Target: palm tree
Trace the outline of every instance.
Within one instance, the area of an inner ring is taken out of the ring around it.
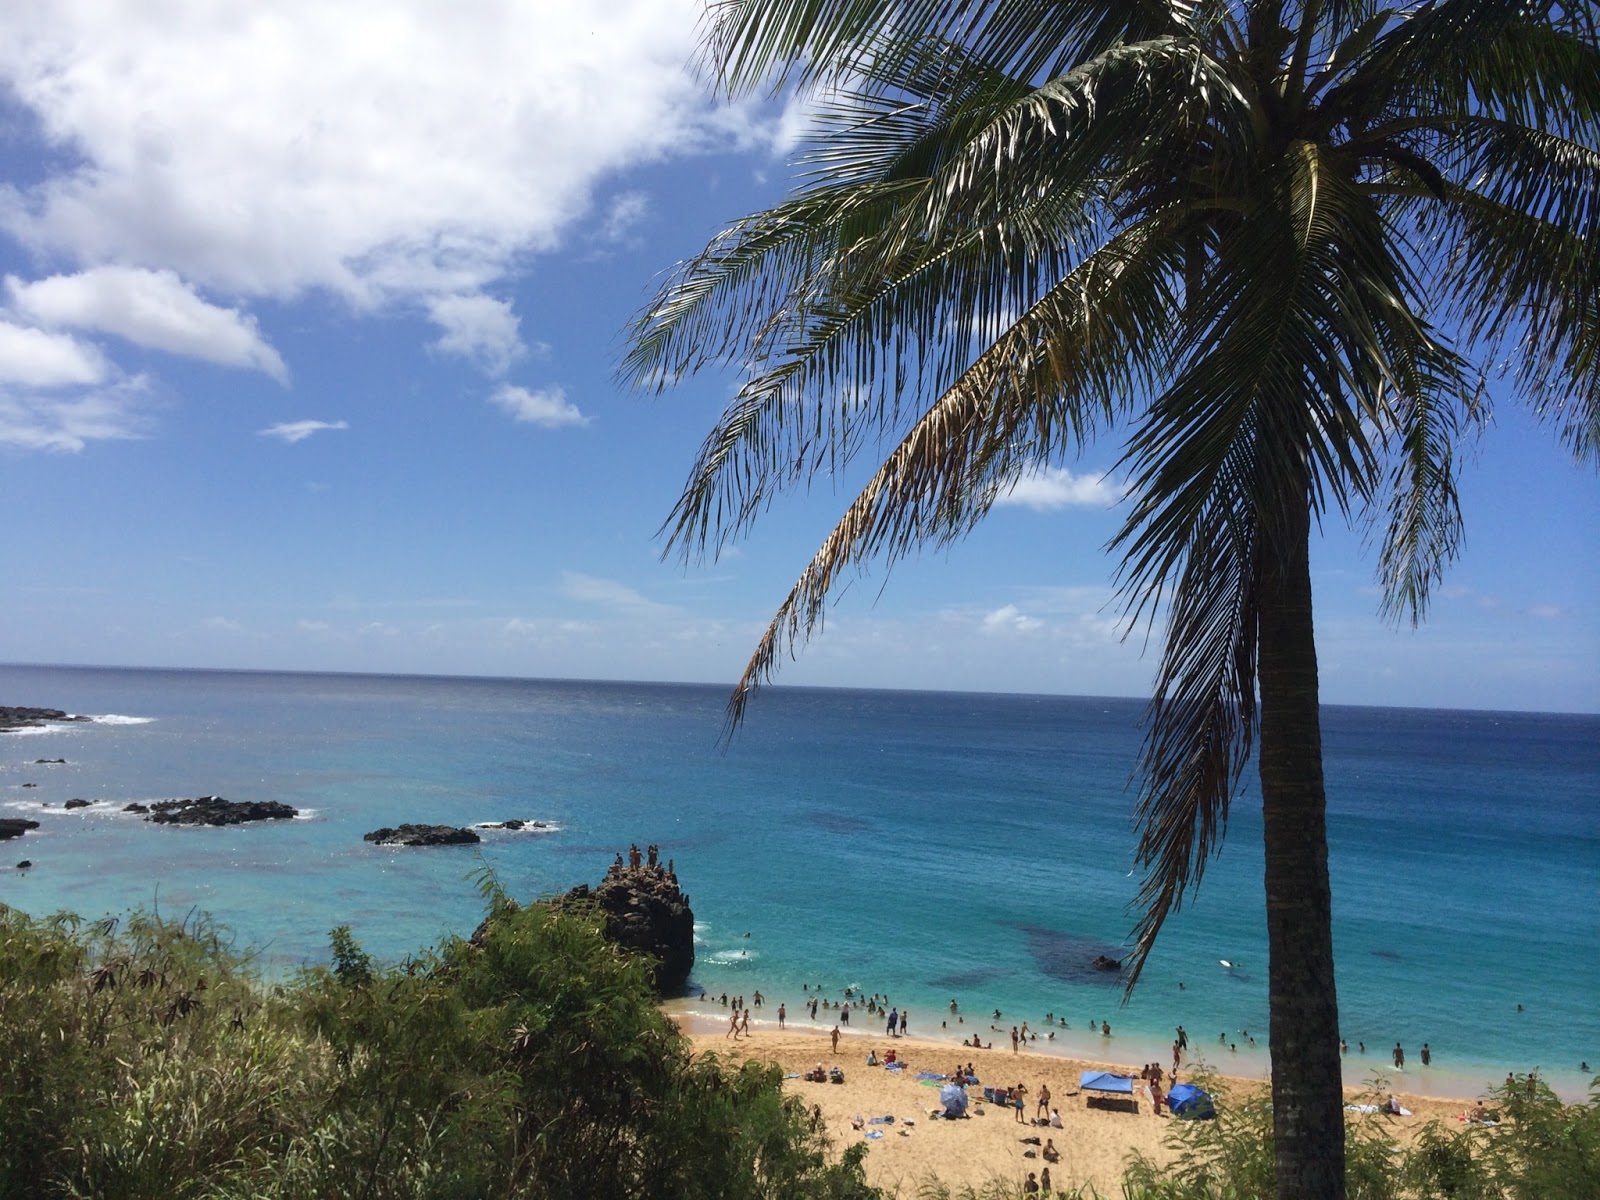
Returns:
[[[633,328],[623,376],[656,388],[705,367],[737,367],[746,380],[705,442],[666,529],[670,548],[692,558],[743,534],[781,489],[839,469],[865,444],[883,447],[882,461],[800,576],[763,636],[729,704],[736,725],[752,692],[820,626],[830,589],[850,569],[962,537],[1021,475],[1063,461],[1095,437],[1116,429],[1133,498],[1114,545],[1128,615],[1166,625],[1140,764],[1138,861],[1145,870],[1130,988],[1167,917],[1198,884],[1247,764],[1257,757],[1264,818],[1275,1139],[1280,1197],[1343,1195],[1343,1132],[1309,551],[1312,529],[1326,517],[1372,520],[1387,614],[1418,621],[1460,535],[1452,450],[1488,413],[1487,377],[1508,362],[1501,391],[1533,405],[1581,460],[1600,461],[1600,138],[1600,57],[1590,5],[1464,0],[1384,5],[1367,0],[730,0],[710,6],[706,62],[726,94],[793,85],[808,95],[815,121],[793,198],[736,223],[670,278]]]

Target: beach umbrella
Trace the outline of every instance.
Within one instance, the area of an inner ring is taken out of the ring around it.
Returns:
[[[966,1114],[968,1103],[968,1097],[964,1089],[960,1085],[953,1083],[947,1083],[941,1088],[940,1097],[945,1117],[960,1117]]]

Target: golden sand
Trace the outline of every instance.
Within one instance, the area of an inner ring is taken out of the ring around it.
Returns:
[[[1154,1115],[1147,1097],[1137,1091],[1137,1114],[1088,1106],[1078,1086],[1081,1070],[1110,1070],[1136,1075],[1142,1064],[1092,1061],[1006,1049],[976,1050],[944,1043],[855,1031],[842,1039],[835,1054],[825,1033],[807,1028],[778,1032],[767,1025],[737,1040],[675,1013],[697,1053],[776,1063],[788,1074],[802,1074],[818,1063],[844,1070],[843,1085],[786,1079],[785,1089],[819,1110],[836,1150],[865,1140],[868,1182],[904,1197],[916,1196],[918,1186],[932,1176],[951,1187],[979,1186],[998,1176],[1018,1183],[1050,1166],[1052,1186],[1061,1190],[1091,1183],[1103,1194],[1117,1195],[1126,1157],[1135,1150],[1162,1164],[1176,1156],[1163,1145],[1174,1118]],[[1028,1090],[1024,1118],[1035,1118],[1040,1088],[1047,1086],[1064,1128],[1041,1128],[1019,1120],[1016,1111],[975,1100],[981,1088],[971,1088],[970,1119],[955,1121],[929,1119],[939,1100],[938,1085],[918,1082],[917,1071],[947,1072],[970,1061],[983,1086],[1007,1087],[1022,1083]],[[1407,1140],[1430,1119],[1444,1119],[1452,1126],[1464,1103],[1459,1099],[1432,1099],[1397,1093],[1411,1117],[1383,1117],[1398,1142]],[[881,1060],[891,1048],[909,1065],[902,1073],[864,1065],[870,1050]],[[1026,1138],[1053,1138],[1061,1160],[1048,1165]],[[1266,1090],[1265,1080],[1228,1079],[1233,1096]],[[853,1117],[895,1116],[894,1124],[866,1124],[862,1130],[852,1129]],[[1347,1089],[1347,1102],[1374,1102],[1385,1098]]]

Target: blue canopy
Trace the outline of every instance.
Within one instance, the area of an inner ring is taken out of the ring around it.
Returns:
[[[1167,1104],[1173,1115],[1190,1119],[1212,1119],[1216,1115],[1211,1097],[1202,1089],[1191,1084],[1179,1084],[1173,1086],[1167,1097]]]
[[[968,1095],[960,1085],[953,1083],[947,1083],[940,1089],[940,1098],[943,1108],[945,1117],[960,1117],[965,1115],[968,1105]]]
[[[1080,1089],[1132,1095],[1133,1081],[1132,1077],[1107,1072],[1091,1071],[1083,1071],[1080,1077]]]

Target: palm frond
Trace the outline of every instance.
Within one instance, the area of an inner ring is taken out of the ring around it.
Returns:
[[[728,703],[728,729],[736,728],[754,691],[773,677],[783,657],[821,628],[826,602],[842,572],[871,558],[891,565],[915,546],[957,539],[987,512],[1002,488],[1026,471],[1083,444],[1127,399],[1150,385],[1146,372],[1171,332],[1164,321],[1175,300],[1170,287],[1181,252],[1181,239],[1155,218],[1120,233],[1090,256],[1019,319],[916,422],[852,502],[778,608]]]

